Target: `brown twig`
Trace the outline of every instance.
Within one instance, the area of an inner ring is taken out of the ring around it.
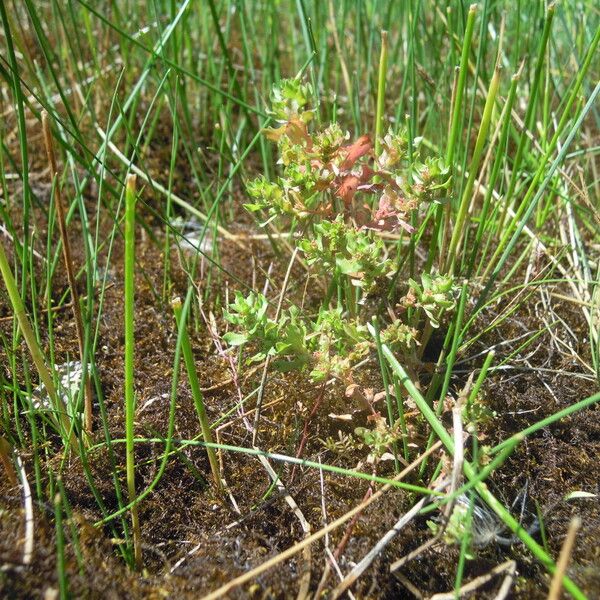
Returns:
[[[333,560],[337,561],[346,546],[352,535],[354,528],[360,517],[361,513],[354,516],[348,525],[342,538],[332,555],[329,561],[326,562],[324,570],[314,597],[319,599],[330,576]],[[371,482],[362,500],[363,503],[367,501],[373,494],[373,483]]]
[[[325,388],[328,377],[328,375],[323,382],[317,398],[311,411],[305,421],[301,440],[296,454],[296,458],[300,458],[308,439],[309,429],[310,423],[324,399],[325,393]],[[293,483],[295,477],[296,467],[298,465],[294,465],[290,478],[290,483]]]
[[[15,470],[12,461],[12,446],[4,437],[0,436],[0,460],[5,468],[6,476],[11,486],[16,486],[18,482]]]
[[[559,557],[548,595],[548,600],[559,600],[561,593],[563,580],[572,552],[576,535],[581,526],[581,519],[576,516],[571,521]]]
[[[356,565],[337,586],[331,593],[332,600],[340,598],[361,576],[364,572],[389,544],[400,532],[403,528],[415,518],[430,498],[430,496],[423,496],[409,511],[402,515],[395,524],[373,547]],[[439,491],[448,486],[448,480],[443,480],[435,486],[432,491]]]
[[[467,400],[472,386],[473,372],[460,394],[456,405],[453,409],[453,431],[455,447],[456,451],[453,457],[453,464],[450,487],[448,494],[451,498],[459,485],[464,459],[464,446],[466,439],[463,433],[463,427],[461,415],[463,405]],[[408,554],[395,561],[390,567],[390,572],[395,572],[403,566],[414,559],[432,546],[443,536],[454,508],[456,499],[449,501],[443,512],[443,521],[441,526],[433,537],[429,539]]]
[[[63,206],[57,166],[53,145],[48,112],[42,111],[42,120],[43,135],[50,169],[50,174],[54,191],[55,209],[61,237],[63,254],[72,300],[72,309],[75,322],[79,349],[83,372],[87,371],[84,361],[84,331],[71,252],[65,216],[65,211]],[[92,389],[90,375],[86,373],[83,383],[85,391],[84,410],[84,430],[89,436],[92,432]]]

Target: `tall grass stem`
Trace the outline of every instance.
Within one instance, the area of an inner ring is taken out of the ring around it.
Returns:
[[[183,354],[194,403],[200,424],[203,437],[207,443],[213,443],[211,428],[206,412],[203,395],[201,391],[190,340],[186,325],[191,298],[191,288],[183,307],[180,297],[173,298],[172,306],[178,328],[181,333],[181,342]],[[215,485],[218,492],[222,492],[222,487],[221,474],[217,457],[213,448],[207,445],[206,449]]]
[[[129,498],[130,502],[134,502],[136,498],[134,445],[134,424],[136,403],[134,389],[134,354],[135,342],[134,338],[135,300],[134,296],[135,286],[134,282],[135,274],[135,229],[136,207],[136,176],[131,174],[127,176],[125,196],[125,257],[124,280],[125,294],[124,303],[125,355],[125,371],[124,376],[126,451],[126,475]],[[135,565],[139,569],[142,564],[141,533],[137,504],[133,503],[130,510],[131,514]]]
[[[383,124],[385,109],[385,98],[388,55],[388,31],[381,31],[381,48],[378,72],[377,105],[376,108],[375,133],[374,150],[375,148],[375,156],[378,157],[381,151],[381,140],[383,133]]]

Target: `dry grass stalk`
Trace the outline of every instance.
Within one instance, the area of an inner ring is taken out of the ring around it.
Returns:
[[[554,575],[551,584],[548,596],[548,600],[558,600],[561,596],[563,578],[566,572],[571,556],[575,540],[577,533],[581,526],[581,519],[576,516],[570,522],[568,531],[561,550]]]

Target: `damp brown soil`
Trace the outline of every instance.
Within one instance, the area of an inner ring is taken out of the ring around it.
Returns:
[[[177,444],[156,487],[140,504],[144,567],[139,573],[128,569],[118,550],[123,535],[118,518],[98,527],[102,515],[80,461],[70,456],[61,475],[69,506],[63,528],[68,586],[73,598],[198,598],[281,553],[304,537],[299,521],[256,457],[236,452],[220,453],[228,494],[220,498],[211,487],[208,460],[202,447]],[[583,518],[568,573],[592,599],[600,594],[600,411],[592,406],[528,437],[493,476],[489,486],[508,507],[526,492],[526,520],[539,506],[550,555],[557,557],[573,514]],[[144,490],[159,472],[168,426],[175,338],[174,320],[167,299],[186,292],[187,281],[175,251],[171,257],[171,288],[163,294],[163,255],[150,236],[140,233],[137,248],[135,359],[137,407],[136,436],[153,441],[136,443],[137,489]],[[341,446],[357,426],[368,425],[366,412],[346,397],[343,386],[317,387],[301,375],[273,373],[268,378],[258,444],[262,450],[295,456],[302,444],[302,458],[350,469],[370,470],[365,449]],[[575,360],[564,358],[546,332],[524,355],[519,369],[498,371],[487,379],[482,392],[483,404],[495,414],[480,430],[480,443],[492,445],[598,390]],[[0,480],[0,595],[9,598],[51,598],[58,589],[54,507],[34,500],[34,541],[31,562],[23,565],[25,522],[21,490]],[[411,586],[425,596],[453,589],[459,549],[439,542],[408,564],[402,572],[391,575],[389,565],[432,537],[426,516],[412,520],[375,560],[351,590],[357,598],[414,598]],[[253,439],[243,418],[253,421],[254,398],[246,402],[241,414],[239,390],[245,395],[258,386],[262,372],[245,367],[236,386],[227,359],[219,353],[199,313],[192,316],[200,325],[194,334],[193,349],[211,421],[227,414],[219,429],[219,443],[250,448]],[[96,358],[108,428],[112,440],[124,439],[122,244],[117,238],[107,270],[108,285],[104,299]],[[314,531],[351,510],[373,490],[367,481],[273,461],[273,467]],[[221,293],[207,296],[205,314],[213,313],[218,335],[225,329],[220,306],[242,283],[264,285],[265,272],[256,269],[272,262],[271,289],[280,289],[286,267],[266,242],[246,239],[254,230],[248,221],[240,221],[233,231],[245,239],[245,248],[225,240],[220,245],[223,269],[210,283]],[[414,494],[398,490],[387,492],[357,518],[338,561],[342,573],[348,573],[418,499]],[[294,598],[308,570],[311,592],[315,592],[327,561],[325,543],[321,540],[313,544],[310,565],[301,552],[227,594],[232,598]],[[517,576],[510,598],[546,598],[549,576],[523,546],[490,543],[465,564],[465,582],[510,559],[516,560]],[[113,472],[124,489],[124,444],[114,442],[111,453],[105,448],[96,405],[95,437],[99,447],[89,454],[89,472],[107,515],[118,509]],[[540,327],[535,307],[527,304],[465,353],[449,392],[456,397],[472,369],[481,365],[481,351]],[[186,440],[198,437],[199,427],[184,370],[176,392],[174,439]],[[55,312],[56,363],[76,355],[74,328],[67,308]],[[555,307],[581,344],[573,354],[585,355],[586,324],[574,306],[566,302]],[[59,471],[61,457],[58,439],[52,448],[34,448],[43,458],[42,497],[49,498],[47,470]],[[298,267],[293,273],[291,295],[297,299],[319,292],[305,285],[305,273]],[[373,365],[354,375],[363,387],[382,388]],[[59,265],[53,284],[53,295],[58,300],[66,290],[66,278]],[[495,577],[472,597],[493,598],[502,580]],[[415,414],[410,417],[415,444],[425,444],[424,427]],[[30,484],[34,485],[32,445],[21,453]],[[326,548],[334,551],[348,529],[346,524],[330,533]],[[7,336],[12,329],[6,298],[2,295],[1,327]],[[597,496],[565,502],[565,493],[587,491]],[[392,463],[380,463],[377,475],[394,476]],[[338,583],[334,572],[324,586],[325,593]],[[325,448],[327,439],[339,441],[339,451]],[[83,264],[83,250],[75,248],[75,263]],[[478,325],[483,329],[495,315],[490,312]],[[434,343],[426,355],[432,361],[438,351]],[[27,421],[21,416],[24,434],[29,441]],[[44,230],[45,220],[38,214],[40,232]],[[413,474],[406,481],[421,483]],[[153,215],[141,213],[151,224]]]

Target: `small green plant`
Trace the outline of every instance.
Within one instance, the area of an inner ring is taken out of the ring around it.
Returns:
[[[419,138],[411,140],[407,128],[389,130],[373,144],[370,136],[364,135],[351,143],[349,134],[335,122],[313,129],[312,87],[297,80],[284,80],[272,90],[270,113],[277,126],[265,130],[265,135],[278,145],[280,173],[272,182],[262,175],[246,184],[249,201],[244,205],[250,212],[265,215],[263,225],[275,221],[280,227],[291,226],[301,233],[294,239],[312,275],[326,282],[327,292],[317,314],[307,315],[295,306],[281,312],[277,320],[271,318],[267,298],[253,292],[246,297],[238,293],[235,300],[225,312],[225,319],[235,327],[224,338],[232,346],[251,344],[255,352],[248,361],[260,361],[272,356],[274,366],[282,370],[309,369],[311,378],[316,381],[332,376],[347,377],[354,363],[366,355],[373,343],[365,325],[373,315],[382,312],[386,296],[399,298],[400,313],[381,327],[382,340],[401,354],[415,358],[421,318],[424,312],[427,327],[439,327],[443,315],[454,308],[454,284],[451,276],[422,273],[420,285],[411,279],[406,283],[395,276],[403,245],[386,243],[382,234],[412,235],[420,207],[432,202],[445,202],[450,180],[449,169],[441,158],[429,156],[421,158]]]
[[[445,526],[442,530],[442,538],[445,544],[449,546],[456,545],[461,545],[465,539],[467,546],[466,554],[466,558],[472,559],[473,557],[471,534],[472,524],[472,516],[470,512],[468,503],[462,502],[456,502]],[[437,521],[428,519],[427,524],[434,534],[440,533],[441,527]]]
[[[389,275],[393,272],[393,264],[391,259],[385,257],[385,248],[382,240],[372,236],[345,223],[340,214],[335,220],[331,221],[324,220],[314,225],[315,238],[311,239],[303,238],[299,243],[299,247],[304,253],[309,265],[315,265],[323,276],[332,272],[348,277],[352,285],[361,289],[366,296],[373,291],[378,281]]]
[[[415,297],[408,296],[407,301],[422,309],[428,317],[430,325],[435,328],[439,327],[442,315],[445,311],[450,310],[455,307],[455,289],[452,277],[440,275],[431,275],[424,272],[421,276],[421,285],[410,278],[409,283],[410,287]]]
[[[321,309],[317,318],[313,320],[302,317],[298,308],[294,306],[283,312],[277,323],[266,315],[269,305],[264,295],[251,292],[246,298],[238,291],[235,301],[225,313],[226,320],[235,325],[238,331],[225,333],[224,340],[232,346],[240,346],[251,342],[255,347],[255,353],[248,362],[261,361],[270,356],[275,358],[273,365],[281,371],[310,368],[310,377],[315,381],[323,380],[329,375],[344,377],[349,371],[353,361],[362,356],[368,351],[367,331],[358,321],[344,319],[341,308],[331,309]]]
[[[472,401],[465,405],[462,409],[462,418],[467,425],[466,426],[467,431],[472,434],[477,434],[480,425],[488,423],[497,417],[497,413],[485,404],[485,403],[480,395],[475,395]]]
[[[375,422],[373,428],[359,427],[355,428],[355,433],[364,443],[370,449],[369,462],[374,462],[388,458],[393,459],[394,455],[393,446],[402,438],[402,429],[399,421],[390,427],[387,423],[385,417],[378,416],[373,419]]]
[[[275,363],[281,370],[288,370],[292,368],[302,368],[309,360],[306,342],[307,329],[298,316],[298,309],[293,307],[283,313],[281,317],[277,322],[267,316],[269,305],[268,301],[264,295],[252,292],[246,297],[238,292],[233,303],[225,313],[225,318],[237,328],[238,332],[228,332],[224,337],[225,341],[232,346],[241,346],[249,342],[257,342],[257,353],[249,360],[254,361],[262,361],[268,356],[275,356],[279,358]]]

